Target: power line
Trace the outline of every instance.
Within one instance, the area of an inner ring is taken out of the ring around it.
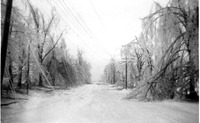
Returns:
[[[102,56],[105,54],[102,54],[103,52],[102,53],[97,50],[98,49],[92,49],[94,48],[89,45],[89,47],[86,42],[85,42],[83,38],[85,37],[81,36],[81,33],[77,34],[79,33],[76,33],[76,32],[73,27],[72,29],[71,26],[67,23],[64,24],[68,25],[64,28],[69,27],[70,31],[71,29],[72,31],[76,36],[77,37],[82,41],[86,43],[84,43],[92,52],[96,52],[96,53],[100,55],[98,56]],[[51,16],[45,12],[47,11],[45,10],[41,8],[40,8],[49,18]],[[78,25],[77,27],[75,23],[74,25],[73,20],[70,21],[75,27],[76,26],[76,28],[78,28]],[[47,0],[47,1],[52,8],[56,7],[55,6],[53,7],[51,3]],[[60,16],[63,21],[65,22],[65,19],[61,16]],[[69,40],[70,42],[76,46],[73,42],[74,41]],[[60,30],[61,31],[60,27],[56,27]],[[77,31],[81,31],[78,29],[77,30]],[[60,14],[57,12],[56,10],[57,14]],[[66,13],[65,16],[67,16]],[[61,7],[62,9],[62,6]]]
[[[79,21],[79,23],[75,21],[78,21],[78,19],[75,20],[69,19],[70,20],[69,22],[81,33],[76,33],[76,31],[67,23],[65,23],[69,28],[76,36],[77,37],[82,41],[83,41],[86,46],[93,52],[97,52],[96,53],[100,55],[98,56],[104,56],[104,54],[108,55],[109,54],[111,56],[109,53],[106,53],[100,49],[99,51],[97,47],[95,49],[91,46],[87,44],[88,43],[84,41],[88,39],[84,39],[87,37],[83,38],[85,37],[81,35],[82,33],[80,32],[86,33],[91,39],[91,35],[86,32],[85,30],[81,29],[81,27],[84,28],[80,23]],[[65,16],[69,18],[68,15],[72,18],[76,18],[73,16],[75,16],[74,13],[73,15],[71,11],[72,10],[70,10],[69,9],[67,6],[68,10],[64,9],[64,12],[62,8],[63,8],[63,4],[62,4],[58,2],[59,3],[55,3],[60,6],[61,7],[59,7],[62,12],[62,14],[63,12]],[[64,18],[56,11],[57,13],[64,22],[66,22]],[[48,2],[51,6],[52,7],[53,7],[51,3],[48,1]],[[71,14],[68,12],[70,11],[71,12]],[[64,4],[66,5],[65,2]],[[65,6],[64,8],[66,8]],[[65,13],[66,12],[68,13]],[[80,31],[81,30],[83,31]]]
[[[73,15],[73,12],[69,9],[71,8],[68,8],[68,6],[63,2],[67,7],[64,8],[67,8],[66,13],[67,12],[70,13],[71,17],[74,18],[78,25],[79,25],[79,29],[82,29],[80,30],[85,31],[86,34],[89,35],[90,39],[91,37],[91,36],[88,32],[80,22],[76,17],[74,13]],[[69,11],[70,12],[68,12],[68,11]]]
[[[90,4],[91,4],[92,8],[94,11],[97,17],[101,24],[104,29],[105,31],[106,29],[102,21],[102,20],[99,15],[92,1],[90,0],[89,0]]]
[[[69,9],[72,8],[73,10],[73,7],[70,7],[70,4],[68,0],[69,6],[64,2],[63,2],[67,7],[67,8],[76,20],[78,22],[82,29],[84,29],[87,34],[88,34],[90,38],[95,37],[93,33],[91,31],[87,26],[84,22],[84,25],[82,25],[82,23],[78,20],[80,19],[77,19],[76,15],[73,13],[74,12]]]
[[[68,6],[65,2],[65,1],[62,0],[65,6],[66,6],[66,10],[67,8],[68,10],[78,23],[83,30],[87,33],[88,33],[89,36],[92,37],[91,35],[92,33],[88,27],[87,28],[86,24],[84,25],[79,21],[78,16],[77,18],[75,13],[74,15],[74,10],[71,6],[71,5],[67,0],[68,4]],[[72,10],[71,11],[71,9],[72,9]]]
[[[94,52],[98,52],[97,51],[93,49],[94,48],[88,45],[80,34],[76,33],[74,29],[70,28],[70,29],[76,36],[77,37],[83,42],[84,42],[84,43],[88,48]],[[97,54],[102,55],[99,51]],[[61,18],[64,20],[62,17]]]
[[[93,38],[98,41],[99,41],[97,37],[93,34],[86,24],[85,23],[85,28],[90,32],[89,36],[91,37],[89,38]],[[109,54],[109,56],[112,56],[105,48],[101,46],[105,51],[102,51],[100,48],[99,50],[104,53],[106,54]],[[68,2],[70,6],[72,6],[70,0],[67,0],[67,2]],[[72,7],[71,7],[72,9],[74,8]],[[64,4],[66,5],[65,2]],[[84,27],[83,26],[83,28],[84,28]],[[105,52],[106,50],[106,53]]]
[[[83,36],[80,37],[80,35],[75,32],[72,28],[70,28],[73,31],[73,33],[75,33],[82,41],[85,42],[85,43],[87,46],[90,47],[90,49],[93,49],[93,47],[91,48],[90,46],[88,46],[88,44],[83,40],[83,38],[82,38]],[[65,16],[67,16],[66,13],[63,12],[65,14]],[[79,26],[79,29],[77,28],[78,30],[81,31],[79,30],[80,29],[80,26]],[[102,54],[98,51],[101,55],[104,55],[104,54]],[[74,23],[71,22],[72,24],[75,25]],[[64,20],[61,15],[61,18]],[[77,25],[76,27],[78,27]],[[62,4],[61,4],[62,5]],[[60,6],[60,5],[59,6]],[[62,7],[62,6],[61,6]],[[59,14],[59,13],[58,13]],[[72,16],[72,15],[71,16]],[[69,25],[68,25],[69,26]],[[97,51],[97,50],[96,50]]]
[[[61,8],[64,8],[62,3],[61,5],[61,3],[57,1],[59,4],[56,4],[60,6],[59,9],[60,7],[60,9],[68,19],[72,21],[71,22],[72,25],[78,29],[81,29],[79,26],[74,23],[75,22],[76,22],[72,16],[71,16],[69,12],[64,9]],[[72,17],[68,17],[68,15],[70,16]],[[65,24],[69,26],[67,23]],[[67,13],[68,14],[65,13],[66,11]],[[62,17],[61,15],[60,17]],[[64,22],[65,22],[65,21],[64,20]],[[70,22],[70,21],[69,21],[69,22]]]
[[[90,34],[88,34],[91,39],[92,37],[95,38],[95,40],[99,41],[94,34],[91,31],[86,24],[84,26],[81,23],[79,23],[82,26],[82,28],[84,28],[85,29],[86,28],[87,29],[86,31],[91,33]],[[103,47],[104,50],[106,51],[106,53],[100,49],[99,50],[102,52],[106,54],[109,54],[109,56],[113,56]],[[70,6],[72,6],[70,1],[67,2],[69,3],[69,7],[73,9],[73,7],[70,7]],[[66,3],[64,2],[65,5],[67,6]],[[75,15],[74,16],[76,17]],[[84,28],[84,27],[86,27]],[[87,30],[88,30],[88,31]]]

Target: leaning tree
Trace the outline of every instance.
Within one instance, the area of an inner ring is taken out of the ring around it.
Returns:
[[[152,73],[154,73],[150,79],[146,80],[144,84],[139,87],[145,88],[135,94],[139,94],[144,98],[159,99],[172,98],[186,96],[193,99],[198,97],[195,91],[195,86],[198,82],[198,67],[199,69],[198,60],[198,0],[170,0],[168,4],[163,8],[159,3],[155,3],[150,14],[143,19],[143,32],[141,33],[143,42],[152,47],[147,47],[148,52],[153,55],[150,62],[155,66]],[[187,90],[188,94],[184,94]]]

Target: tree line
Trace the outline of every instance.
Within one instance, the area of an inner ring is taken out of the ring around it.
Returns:
[[[104,68],[104,74],[102,79],[107,82],[112,84],[116,84],[124,86],[125,82],[124,80],[125,76],[125,68],[124,64],[127,63],[127,71],[128,87],[134,88],[132,94],[129,98],[135,98],[151,100],[176,99],[187,99],[198,100],[199,70],[199,48],[198,50],[199,40],[198,36],[199,34],[199,13],[198,0],[170,0],[165,8],[155,1],[153,5],[149,15],[148,15],[142,19],[142,30],[141,34],[132,41],[124,46],[121,51],[123,57],[128,59],[124,61],[117,61],[111,60],[109,64]]]
[[[40,9],[35,6],[28,0],[22,0],[21,2],[25,7],[28,14],[24,13],[20,8],[13,5],[12,7],[10,21],[8,40],[8,44],[6,56],[6,62],[2,81],[1,82],[1,91],[9,89],[13,91],[22,89],[27,88],[27,90],[32,87],[36,86],[50,88],[54,89],[56,87],[60,88],[64,88],[90,83],[91,81],[91,73],[90,75],[91,66],[89,62],[85,59],[83,50],[78,49],[76,58],[69,54],[64,36],[66,35],[65,30],[59,32],[55,32],[54,29],[57,28],[59,17],[56,15],[54,10],[52,9],[50,18],[44,17],[45,13],[40,12]],[[7,1],[1,0],[1,34],[3,34],[5,15],[6,17],[6,9]],[[4,40],[1,41],[4,42]]]

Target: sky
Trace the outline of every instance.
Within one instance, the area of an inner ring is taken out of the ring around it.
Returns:
[[[76,57],[77,49],[83,49],[85,58],[91,63],[92,67],[91,73],[93,81],[98,81],[103,73],[104,68],[111,58],[115,58],[116,60],[120,60],[120,52],[121,46],[126,44],[133,40],[135,36],[139,36],[140,32],[142,31],[141,24],[141,19],[150,13],[151,8],[154,1],[160,2],[162,6],[167,4],[168,0],[32,0],[31,2],[40,9],[48,19],[51,14],[51,9],[53,8],[59,19],[59,24],[55,27],[54,31],[58,33],[65,29],[64,36],[67,46],[69,53]],[[17,4],[17,0],[15,0],[15,4]]]

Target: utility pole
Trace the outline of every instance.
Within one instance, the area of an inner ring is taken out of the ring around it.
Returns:
[[[5,19],[4,20],[4,24],[3,37],[1,43],[2,44],[1,47],[1,56],[2,60],[0,61],[2,61],[1,66],[2,64],[1,69],[1,89],[2,91],[2,86],[3,80],[2,82],[3,78],[5,65],[6,59],[7,50],[8,42],[9,33],[10,23],[10,19],[11,15],[12,7],[13,0],[7,0],[6,11]]]
[[[128,77],[128,74],[127,76],[128,70],[127,71],[128,66],[128,62],[132,61],[136,61],[135,60],[133,56],[131,58],[130,53],[131,53],[130,51],[131,49],[130,48],[134,43],[138,43],[134,41],[136,40],[134,40],[129,43],[125,45],[122,45],[121,56],[122,62],[123,64],[125,60],[125,87],[127,90],[128,86],[128,79],[127,81]]]
[[[127,45],[121,47],[124,47],[125,51],[125,53],[123,50],[123,55],[122,56],[126,55],[125,56],[125,58],[123,58],[122,57],[122,62],[125,62],[125,88],[126,90],[128,88],[127,75],[127,71],[128,73],[127,68],[128,61],[127,54],[128,56],[127,52],[128,53],[127,49]],[[125,61],[123,60],[125,59]]]

